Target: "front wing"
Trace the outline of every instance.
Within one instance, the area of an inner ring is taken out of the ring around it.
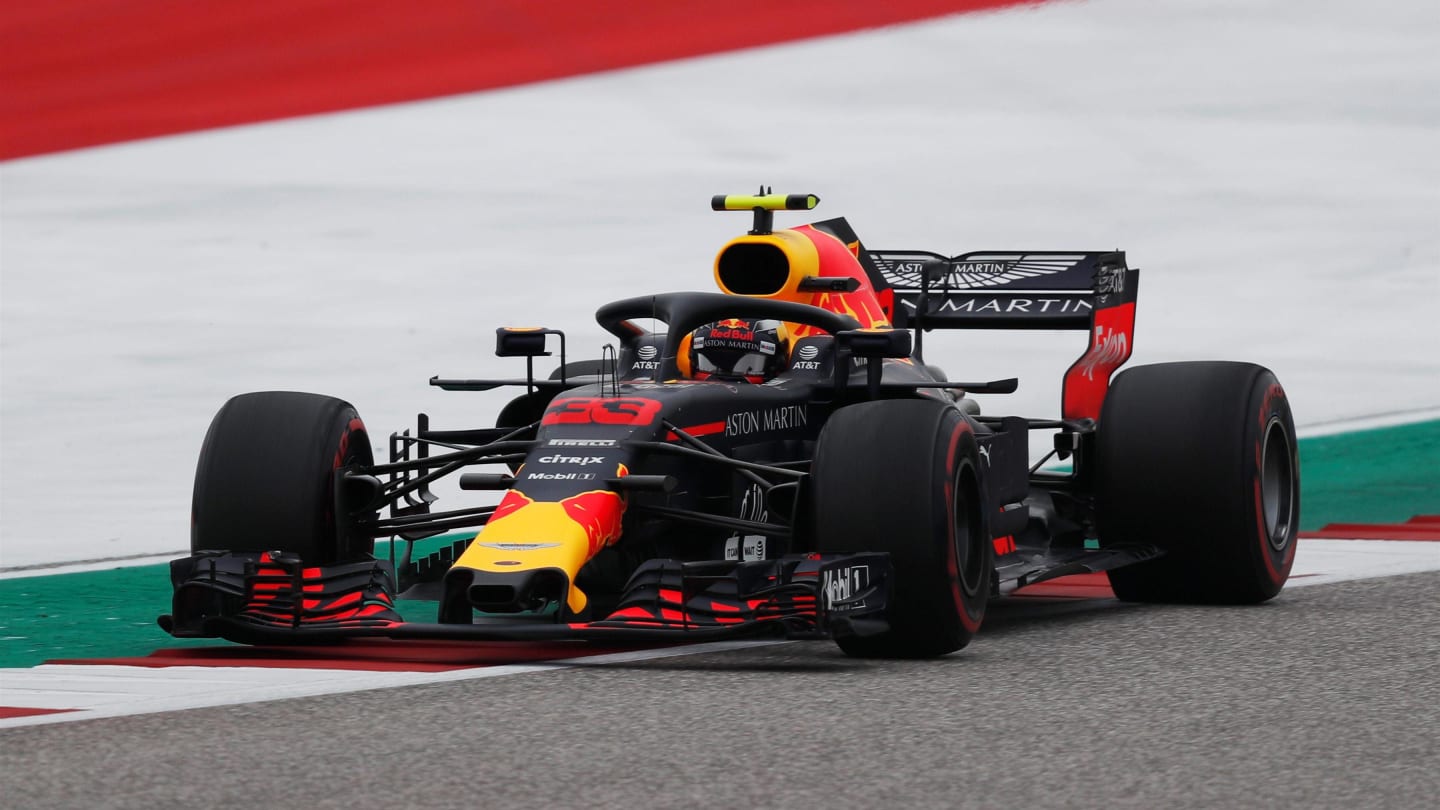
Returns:
[[[406,622],[396,609],[393,568],[387,561],[371,560],[326,566],[308,566],[293,555],[277,553],[201,552],[172,562],[173,613],[159,618],[160,627],[177,637],[215,637],[246,644],[315,644],[357,638],[500,641],[704,641],[742,637],[829,638],[872,635],[889,629],[884,618],[892,577],[888,555],[881,553],[793,555],[774,560],[748,562],[651,560],[633,574],[617,607],[604,618],[586,622],[560,622],[555,614],[480,615],[471,624]]]

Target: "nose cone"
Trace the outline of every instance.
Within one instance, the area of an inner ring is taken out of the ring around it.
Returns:
[[[619,494],[605,490],[588,491],[555,502],[535,501],[518,490],[511,490],[502,501],[491,519],[451,569],[467,581],[499,584],[513,580],[517,583],[533,581],[534,572],[544,569],[561,572],[566,576],[564,598],[568,609],[574,614],[583,610],[588,601],[584,593],[572,585],[580,570],[596,553],[619,538],[625,503]],[[531,606],[526,604],[498,605],[492,596],[484,600],[486,610],[524,610]],[[518,585],[513,590],[518,600],[532,590]],[[491,595],[504,589],[490,589]]]

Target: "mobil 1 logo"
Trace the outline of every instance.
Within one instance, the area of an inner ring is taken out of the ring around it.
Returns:
[[[849,566],[821,569],[821,592],[826,610],[840,612],[864,609],[867,605],[863,599],[857,602],[851,601],[869,589],[871,580],[870,565],[854,565]]]

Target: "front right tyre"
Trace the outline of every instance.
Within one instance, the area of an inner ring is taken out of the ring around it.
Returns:
[[[812,526],[818,551],[889,553],[893,577],[887,611],[888,630],[878,635],[837,638],[837,643],[846,654],[859,657],[920,658],[944,655],[967,646],[982,623],[991,589],[993,554],[981,501],[978,447],[972,426],[953,405],[927,399],[873,401],[837,410],[820,433],[811,471],[813,513]]]
[[[357,516],[337,508],[336,477],[344,467],[374,463],[368,435],[356,410],[347,402],[328,396],[294,392],[259,392],[239,395],[226,402],[213,419],[202,446],[195,477],[192,504],[192,551],[277,551],[297,554],[306,564],[319,565],[364,559],[373,553],[373,538],[357,529]]]

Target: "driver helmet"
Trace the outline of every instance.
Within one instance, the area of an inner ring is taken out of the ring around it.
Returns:
[[[714,378],[762,383],[772,378],[787,366],[789,351],[789,334],[782,321],[730,318],[704,325],[687,335],[688,346],[683,346],[679,356],[688,363],[689,369],[681,369],[690,377],[701,380]]]

